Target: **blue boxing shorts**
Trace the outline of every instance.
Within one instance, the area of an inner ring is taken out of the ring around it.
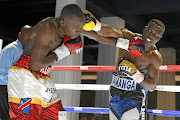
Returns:
[[[140,116],[142,118],[141,114],[144,110],[145,112],[145,98],[148,91],[142,87],[134,80],[132,78],[119,76],[114,73],[113,72],[111,79],[110,91],[109,100],[110,100],[109,107],[109,112],[110,120],[139,120]]]

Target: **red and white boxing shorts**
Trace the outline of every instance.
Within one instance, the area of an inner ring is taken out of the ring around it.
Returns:
[[[15,65],[10,68],[8,74],[8,96],[10,111],[10,120],[42,120],[49,119],[58,120],[58,112],[61,111],[65,111],[63,107],[62,106],[61,101],[58,94],[56,93],[56,89],[54,84],[53,83],[49,74],[51,70],[51,66],[44,68],[37,72],[32,72],[29,67],[30,63],[30,57],[25,55],[21,55],[20,59],[15,63]]]

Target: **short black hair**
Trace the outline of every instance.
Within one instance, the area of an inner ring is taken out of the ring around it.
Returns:
[[[61,12],[60,19],[63,20],[64,18],[68,18],[69,16],[69,18],[73,16],[79,17],[80,18],[84,18],[84,14],[79,6],[75,4],[70,4],[68,5],[67,5],[63,8]]]
[[[157,19],[151,19],[148,23],[148,25],[152,23],[162,28],[163,32],[165,31],[165,26],[163,22]]]

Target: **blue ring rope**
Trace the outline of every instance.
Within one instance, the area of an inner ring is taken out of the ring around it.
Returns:
[[[64,107],[65,111],[70,112],[85,113],[94,113],[105,114],[109,114],[109,108],[105,108],[91,107]],[[163,110],[151,109],[147,109],[147,112],[151,114],[162,116],[176,117],[180,117],[180,111],[174,110]]]
[[[180,117],[180,111],[172,110],[163,110],[151,109],[147,109],[147,112],[151,114],[163,116],[176,117]]]
[[[94,113],[105,114],[109,114],[109,108],[104,108],[90,107],[64,107],[65,111],[70,112],[86,113]]]

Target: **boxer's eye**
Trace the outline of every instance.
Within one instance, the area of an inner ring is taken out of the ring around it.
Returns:
[[[148,31],[150,34],[152,32],[149,28]]]
[[[161,37],[163,36],[158,33],[155,33],[155,36],[157,37]]]

